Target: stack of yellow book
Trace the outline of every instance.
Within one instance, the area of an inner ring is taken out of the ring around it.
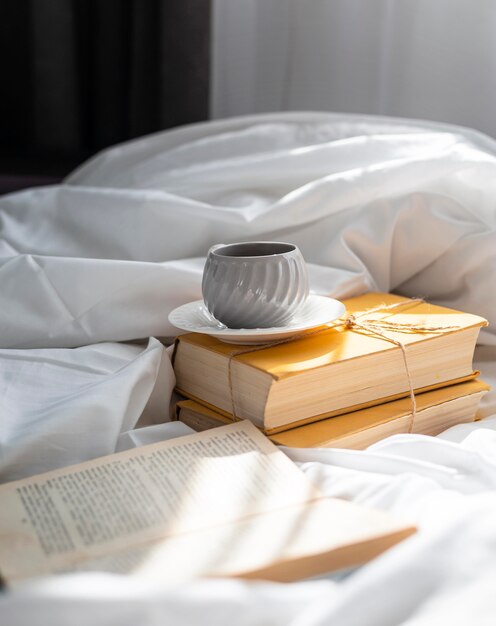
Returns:
[[[295,340],[266,347],[234,346],[205,335],[193,333],[180,336],[176,346],[174,364],[178,392],[190,399],[177,403],[176,417],[198,431],[242,419],[249,419],[276,443],[296,447],[338,447],[363,448],[391,434],[409,432],[434,435],[453,425],[475,420],[480,399],[490,388],[478,378],[471,363],[479,330],[488,323],[482,317],[389,294],[371,293],[344,301],[347,313],[367,322],[388,322],[372,332],[342,324]],[[415,394],[416,411],[411,396],[411,388]]]

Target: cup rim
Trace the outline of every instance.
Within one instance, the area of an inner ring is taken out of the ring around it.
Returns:
[[[283,255],[294,252],[298,249],[296,245],[288,242],[272,241],[249,241],[245,242],[237,242],[226,244],[220,244],[211,249],[209,253],[221,258],[240,259],[257,259],[274,257]],[[280,246],[281,250],[280,251],[263,254],[236,254],[234,255],[222,253],[225,250],[237,246]]]

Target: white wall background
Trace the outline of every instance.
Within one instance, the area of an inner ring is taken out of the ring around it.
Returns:
[[[496,137],[496,0],[214,0],[213,37],[213,72],[211,111],[214,118],[265,111],[288,110],[319,110],[381,114],[443,121],[474,127]]]

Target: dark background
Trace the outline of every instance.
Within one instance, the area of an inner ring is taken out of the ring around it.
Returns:
[[[0,193],[35,185],[58,182],[79,163],[105,147],[149,133],[183,124],[204,120],[208,117],[210,55],[210,0],[2,0],[0,8]]]

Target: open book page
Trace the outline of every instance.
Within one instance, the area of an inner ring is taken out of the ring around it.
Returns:
[[[245,518],[234,523],[178,535],[93,561],[85,561],[77,568],[85,570],[101,570],[119,573],[126,573],[165,583],[176,583],[203,576],[214,577],[225,576],[264,579],[285,582],[294,581],[363,563],[413,533],[414,529],[399,523],[388,515],[334,499],[321,499],[309,503]]]
[[[366,510],[349,503],[323,498],[297,467],[248,421],[239,423],[113,455],[12,483],[0,487],[0,572],[8,584],[36,575],[64,571],[91,569],[130,573],[168,582],[191,579],[200,576],[231,576],[260,577],[275,580],[293,580],[366,561],[414,531],[385,514]]]
[[[241,422],[221,428],[135,449],[4,485],[0,487],[0,572],[7,581],[69,568],[84,560],[114,554],[131,547],[181,534],[231,523],[236,520],[308,502],[321,496],[295,465],[248,422]]]

